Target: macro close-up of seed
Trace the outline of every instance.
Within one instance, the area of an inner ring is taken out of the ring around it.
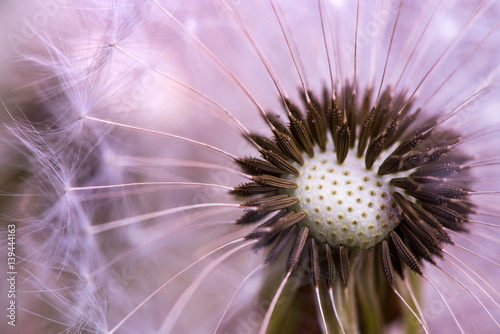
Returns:
[[[0,86],[0,179],[1,249],[3,255],[0,305],[5,314],[0,324],[1,333],[403,333],[495,333],[500,331],[500,124],[500,7],[496,1],[322,0],[199,0],[104,0],[40,0],[21,5],[13,0],[2,4]]]

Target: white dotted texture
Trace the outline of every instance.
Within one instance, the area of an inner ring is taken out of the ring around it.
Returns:
[[[299,202],[292,208],[298,212],[303,210],[308,214],[299,224],[308,226],[310,235],[314,237],[319,241],[328,243],[332,246],[343,245],[365,249],[372,247],[382,241],[399,223],[398,219],[399,209],[392,199],[391,188],[387,183],[395,176],[377,176],[378,163],[370,170],[365,169],[364,159],[358,159],[354,153],[349,154],[342,165],[338,165],[335,153],[331,151],[316,153],[313,158],[304,157],[306,161],[303,166],[296,165],[300,172],[300,176],[286,177],[299,185],[288,194],[299,198]]]

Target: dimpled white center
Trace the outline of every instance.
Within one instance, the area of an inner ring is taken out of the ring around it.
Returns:
[[[366,249],[374,246],[383,240],[399,223],[397,218],[399,210],[396,204],[391,198],[391,187],[387,183],[395,176],[376,176],[380,158],[371,170],[365,170],[364,158],[358,159],[354,152],[350,152],[342,165],[338,165],[334,151],[328,150],[323,153],[317,151],[313,158],[304,157],[306,162],[303,166],[295,165],[300,171],[300,176],[289,176],[288,179],[297,183],[298,187],[289,192],[290,196],[299,197],[299,202],[292,208],[298,212],[303,210],[308,214],[299,224],[309,227],[309,234],[319,241],[326,242],[333,246],[342,245]]]

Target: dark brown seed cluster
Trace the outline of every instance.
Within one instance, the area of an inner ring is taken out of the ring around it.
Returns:
[[[320,280],[331,286],[338,272],[344,285],[348,285],[351,254],[358,250],[343,244],[333,245],[319,241],[309,234],[308,226],[298,224],[307,216],[307,212],[296,212],[291,209],[300,199],[286,194],[288,190],[298,185],[287,179],[287,175],[300,175],[298,167],[317,152],[327,150],[328,142],[332,140],[337,164],[342,165],[350,152],[364,159],[366,170],[372,170],[375,162],[386,151],[373,174],[386,175],[408,172],[403,177],[399,174],[390,180],[392,199],[399,209],[398,224],[383,240],[373,247],[386,280],[392,289],[395,284],[395,275],[404,276],[404,265],[419,275],[423,275],[421,265],[423,260],[435,264],[435,258],[443,256],[443,244],[452,243],[447,231],[466,231],[466,225],[474,208],[468,198],[471,192],[467,184],[461,181],[468,173],[466,163],[470,158],[456,147],[462,138],[456,132],[446,129],[438,117],[422,121],[419,109],[413,108],[404,95],[395,93],[389,87],[382,92],[376,101],[372,102],[372,91],[368,88],[359,102],[353,86],[346,84],[342,90],[335,93],[336,98],[325,92],[321,101],[310,92],[303,93],[303,105],[305,110],[285,98],[283,102],[289,124],[283,124],[279,117],[269,114],[265,116],[274,136],[272,139],[254,133],[246,138],[258,148],[262,158],[248,157],[237,160],[239,165],[254,178],[251,182],[242,184],[234,190],[234,194],[245,199],[244,206],[251,207],[239,220],[239,224],[261,223],[247,238],[258,239],[257,248],[270,247],[265,263],[273,262],[283,251],[289,243],[294,242],[288,257],[287,271],[291,273],[297,266],[303,256],[303,249],[308,247],[310,272],[316,287]]]

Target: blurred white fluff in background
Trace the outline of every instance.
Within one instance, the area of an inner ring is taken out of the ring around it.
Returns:
[[[87,1],[43,0],[23,4],[11,2],[3,3],[5,38],[0,59],[2,111],[0,166],[2,227],[17,224],[18,318],[15,329],[0,321],[2,333],[156,333],[172,325],[174,333],[213,333],[228,303],[246,276],[261,264],[265,252],[253,252],[249,247],[226,260],[206,276],[190,298],[188,292],[202,273],[232,248],[225,248],[207,257],[173,280],[174,275],[213,250],[249,233],[253,227],[230,224],[243,213],[233,205],[209,205],[199,208],[201,203],[238,203],[222,188],[165,182],[197,182],[233,187],[244,181],[230,159],[215,151],[161,134],[166,133],[197,140],[240,157],[256,154],[219,105],[233,113],[250,131],[270,135],[254,104],[240,86],[266,111],[282,113],[278,92],[258,55],[226,6],[235,10],[269,63],[281,88],[295,101],[299,101],[300,82],[278,22],[269,1],[124,1]],[[383,83],[415,94],[414,103],[428,115],[463,108],[448,124],[465,134],[464,149],[481,160],[498,159],[500,53],[499,6],[496,1],[403,1]],[[319,95],[330,80],[317,1],[274,1],[307,87]],[[356,72],[358,87],[380,86],[400,1],[360,1]],[[356,1],[320,0],[324,17],[331,17],[326,27],[330,57],[340,83],[353,78],[356,17]],[[431,265],[425,267],[427,276],[446,293],[466,332],[493,332],[499,328],[483,308],[454,281]],[[259,295],[266,276],[259,272],[246,281],[222,324],[221,333],[256,333],[265,311]],[[476,195],[481,210],[492,215],[476,218],[498,227],[473,225],[470,233],[453,240],[495,262],[500,263],[498,194]],[[479,283],[492,285],[491,298],[481,298],[495,320],[500,322],[499,266],[459,249],[448,250],[475,271]],[[423,284],[423,307],[431,332],[457,333],[456,323],[433,289]],[[499,190],[498,165],[474,169],[483,180],[473,185],[479,190]],[[441,266],[454,275],[462,275],[444,260]],[[1,276],[2,311],[6,280]],[[280,263],[271,263],[272,270],[284,271]],[[181,309],[179,317],[172,315],[171,309]],[[174,307],[179,300],[185,308]]]

